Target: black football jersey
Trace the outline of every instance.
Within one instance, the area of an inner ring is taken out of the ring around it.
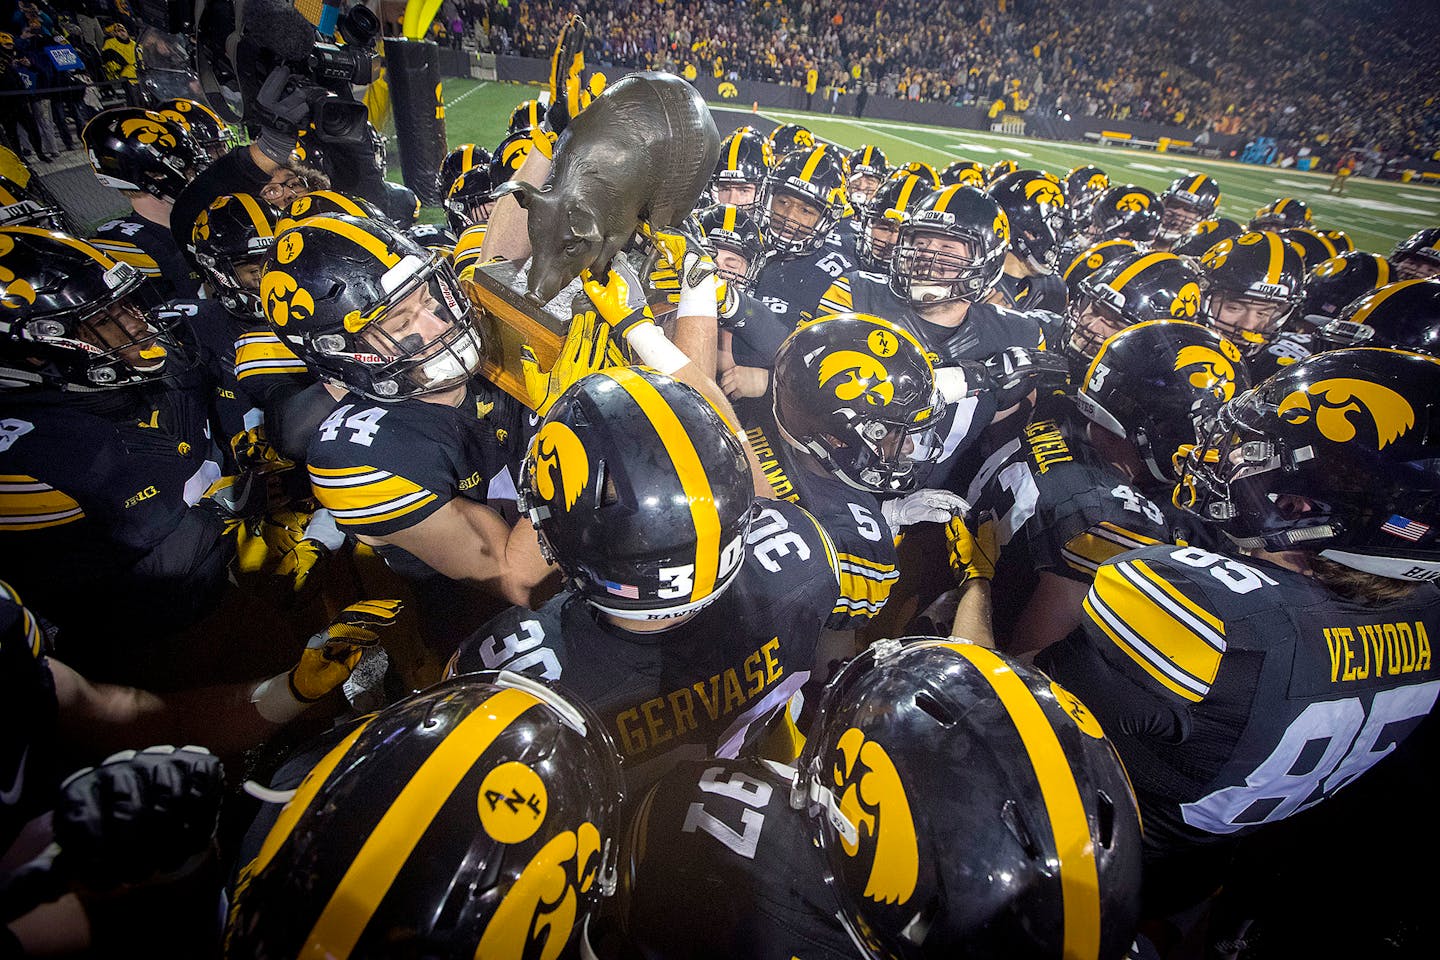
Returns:
[[[60,758],[54,742],[58,712],[54,683],[46,655],[44,628],[34,615],[5,592],[0,594],[0,717],[4,733],[0,740],[0,849],[8,849],[27,822],[51,808],[60,778]]]
[[[820,633],[837,604],[839,575],[832,545],[817,521],[803,509],[787,501],[757,500],[744,562],[724,594],[691,617],[660,633],[631,633],[603,619],[583,598],[566,590],[535,611],[517,607],[505,612],[464,642],[447,671],[452,674],[505,668],[560,681],[601,716],[620,750],[629,788],[636,791],[688,756],[734,756],[753,725],[757,730],[809,681]]]
[[[1085,438],[1086,421],[1065,396],[1045,397],[1018,437],[1003,445],[987,459],[965,494],[977,514],[992,513],[996,519],[996,541],[1000,549],[994,580],[1004,588],[992,592],[992,616],[995,633],[1002,642],[1028,603],[1041,571],[1089,584],[1101,563],[1123,552],[1171,539],[1166,516],[1159,506],[1140,493],[1121,471],[1102,458]]]
[[[231,353],[234,376],[242,389],[263,409],[274,409],[318,381],[305,363],[265,323],[243,324],[235,329],[231,344]]]
[[[790,447],[780,438],[772,416],[762,416],[753,423],[742,418],[746,441],[751,446],[776,498],[798,503],[814,516],[829,535],[835,549],[840,573],[840,597],[827,626],[835,630],[855,629],[881,611],[899,574],[893,532],[882,515],[880,499],[874,495],[850,486],[832,476],[815,474],[799,465]]]
[[[852,960],[859,954],[838,918],[839,907],[825,879],[828,871],[824,856],[812,840],[806,812],[789,807],[790,782],[759,761],[707,759],[684,763],[661,779],[642,800],[629,828],[619,899],[624,915],[615,926],[622,930],[620,955],[759,960]]]
[[[109,221],[101,225],[88,242],[114,260],[131,264],[152,282],[166,299],[178,297],[195,298],[199,296],[200,282],[169,228],[135,215]]]
[[[1163,854],[1248,833],[1322,802],[1388,754],[1434,708],[1440,683],[1430,641],[1440,630],[1440,584],[1421,584],[1411,599],[1370,605],[1347,601],[1309,577],[1258,558],[1215,553],[1193,546],[1156,545],[1103,563],[1085,602],[1085,628],[1039,654],[1036,664],[1083,700],[1095,713],[1119,750],[1140,801],[1148,850]]]
[[[241,386],[236,376],[233,359],[233,342],[241,325],[219,300],[197,299],[175,299],[156,310],[156,315],[179,328],[187,341],[195,345],[208,388],[215,437],[223,452],[228,448],[228,440],[258,422],[257,402]],[[227,473],[232,465],[227,462]]]
[[[0,578],[13,584],[33,609],[76,638],[125,622],[145,623],[158,632],[166,621],[187,618],[190,605],[223,581],[229,555],[219,538],[219,514],[191,510],[221,475],[219,453],[210,436],[208,392],[200,378],[188,374],[172,381],[87,394],[42,389],[8,395],[0,422]],[[163,557],[164,577],[151,578],[151,566]]]
[[[458,496],[475,501],[513,500],[520,459],[533,424],[521,404],[478,377],[459,406],[453,407],[413,399],[386,404],[351,393],[342,398],[319,426],[308,447],[307,466],[315,498],[332,513],[341,529],[351,534],[383,537],[419,523]],[[417,580],[437,575],[433,570],[404,550],[388,545],[376,548],[394,570]]]
[[[1282,331],[1256,354],[1246,358],[1246,366],[1252,383],[1258,383],[1284,368],[1305,359],[1321,348],[1313,334],[1301,331]]]
[[[745,343],[770,342],[774,337],[764,335],[758,328],[768,325],[778,331],[780,341],[801,322],[817,315],[822,296],[835,279],[856,266],[833,231],[817,251],[800,257],[781,258],[772,254],[768,256],[750,292],[750,301],[741,308],[748,311],[744,323],[746,334],[744,338],[736,337],[736,364],[771,368],[774,355],[751,354]]]
[[[1014,277],[1002,273],[997,289],[1004,299],[1004,305],[1012,309],[1022,311],[1042,310],[1057,315],[1063,315],[1066,309],[1068,293],[1064,282],[1056,275],[1040,275],[1028,277]]]

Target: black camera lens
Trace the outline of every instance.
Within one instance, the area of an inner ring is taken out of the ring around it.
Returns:
[[[370,46],[380,34],[381,24],[377,14],[365,7],[357,4],[349,8],[341,17],[337,25],[338,31],[347,44],[365,47]]]

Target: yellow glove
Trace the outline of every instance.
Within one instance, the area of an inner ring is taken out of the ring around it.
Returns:
[[[989,580],[993,578],[997,552],[994,516],[987,514],[978,518],[979,522],[973,531],[960,516],[952,518],[946,526],[949,562],[957,583],[962,584],[974,579]]]
[[[627,340],[635,327],[645,323],[654,323],[654,316],[647,303],[644,288],[637,274],[623,257],[616,255],[605,284],[595,280],[588,270],[581,274],[583,290],[594,304],[600,316]]]
[[[557,138],[557,134],[542,127],[537,127],[532,129],[530,138],[533,147],[548,159],[553,159],[554,147]]]
[[[558,356],[549,371],[541,371],[536,357],[528,345],[521,347],[521,359],[527,395],[533,410],[541,416],[545,415],[558,397],[572,384],[586,375],[611,367],[625,365],[624,357],[611,340],[609,325],[599,320],[594,310],[585,310],[574,315]]]
[[[649,224],[641,223],[641,231],[654,245],[660,256],[657,271],[667,265],[680,282],[689,287],[694,287],[708,277],[716,274],[717,266],[708,253],[695,241],[680,232],[661,228],[652,228]]]
[[[230,441],[231,451],[240,471],[253,470],[262,473],[269,473],[294,467],[294,462],[283,457],[269,441],[262,424],[236,434]]]
[[[329,627],[313,636],[302,653],[300,661],[288,674],[290,692],[300,703],[311,703],[322,698],[348,679],[366,649],[376,646],[383,632],[392,626],[404,603],[398,600],[366,600],[347,606]]]
[[[605,88],[606,79],[603,73],[593,73],[588,82],[582,79],[585,67],[584,49],[587,33],[584,21],[577,15],[572,15],[558,35],[552,56],[549,79],[550,107],[546,119],[547,124],[558,136],[572,119],[580,115]]]

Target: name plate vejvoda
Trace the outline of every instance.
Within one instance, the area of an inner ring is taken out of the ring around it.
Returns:
[[[551,369],[571,321],[571,300],[581,292],[580,281],[574,281],[546,305],[541,306],[525,298],[526,280],[522,264],[501,261],[476,267],[471,281],[464,282],[465,288],[479,315],[478,321],[490,347],[483,370],[487,379],[527,406],[531,406],[520,360],[522,346],[529,344],[542,370]]]

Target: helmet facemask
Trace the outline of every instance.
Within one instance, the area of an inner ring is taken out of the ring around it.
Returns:
[[[1207,216],[1200,206],[1200,198],[1190,194],[1175,194],[1164,198],[1163,210],[1159,227],[1156,236],[1157,241],[1172,245],[1188,234],[1200,222]]]
[[[773,250],[787,257],[803,256],[819,249],[838,220],[836,212],[816,198],[791,187],[767,183],[761,194],[762,226],[767,245]]]
[[[1283,298],[1257,295],[1253,290],[1243,292],[1230,290],[1214,289],[1207,296],[1204,311],[1215,329],[1238,346],[1245,357],[1254,357],[1277,337],[1296,310],[1300,299],[1298,294]]]
[[[996,263],[1003,263],[1004,246],[992,251],[983,251],[981,239],[977,233],[960,228],[938,229],[926,227],[923,211],[903,228],[892,252],[891,267],[891,289],[918,307],[958,300],[980,301],[1000,278]]]
[[[892,254],[905,218],[903,212],[893,209],[862,216],[860,230],[856,245],[857,254],[864,265],[877,272],[889,272]]]
[[[1070,360],[1075,375],[1081,375],[1087,370],[1102,345],[1110,336],[1131,325],[1115,304],[1107,301],[1106,292],[1111,290],[1108,286],[1082,282],[1079,295],[1068,305],[1062,329],[1062,348]]]

